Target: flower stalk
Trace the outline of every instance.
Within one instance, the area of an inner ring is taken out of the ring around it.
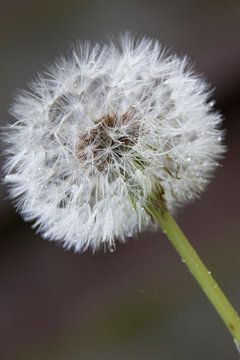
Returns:
[[[217,283],[198,255],[195,250],[189,242],[184,234],[175,221],[171,214],[166,210],[161,211],[161,210],[150,203],[145,208],[148,212],[157,222],[160,226],[163,232],[168,238],[180,256],[182,260],[186,265],[191,273],[198,283],[207,297],[210,301],[232,335],[239,352],[240,348],[240,319],[238,314],[234,309]]]

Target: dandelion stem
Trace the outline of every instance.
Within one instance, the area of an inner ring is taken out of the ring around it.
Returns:
[[[167,210],[161,211],[153,206],[148,205],[146,209],[155,219],[159,224],[162,230],[166,235],[194,277],[214,307],[232,335],[235,343],[240,352],[240,318],[208,270],[177,224],[172,216]]]

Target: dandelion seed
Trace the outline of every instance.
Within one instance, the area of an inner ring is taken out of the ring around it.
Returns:
[[[15,199],[15,204],[26,220],[33,220],[36,228],[45,238],[62,242],[67,247],[80,251],[90,247],[94,250],[103,245],[113,249],[116,238],[122,241],[147,227],[153,226],[151,218],[144,208],[148,196],[156,185],[160,184],[166,208],[172,211],[180,205],[198,196],[205,187],[223,151],[219,126],[222,117],[212,110],[208,86],[189,70],[186,59],[180,59],[173,55],[167,55],[158,42],[147,38],[137,40],[128,35],[122,37],[117,45],[111,42],[101,46],[79,45],[69,59],[60,58],[51,69],[34,80],[29,91],[21,93],[16,99],[11,111],[16,120],[7,133],[7,161],[5,166],[6,180],[10,187],[10,196]]]

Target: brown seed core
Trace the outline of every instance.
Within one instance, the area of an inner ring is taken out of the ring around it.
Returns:
[[[131,124],[132,114],[127,112],[118,117],[116,114],[107,114],[97,121],[95,126],[82,136],[80,138],[77,148],[76,153],[79,160],[92,164],[97,170],[102,171],[107,167],[107,165],[120,158],[124,152],[129,151],[130,147],[134,145],[137,141],[139,130],[139,125],[133,120]]]

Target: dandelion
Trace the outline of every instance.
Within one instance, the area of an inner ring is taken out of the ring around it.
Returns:
[[[221,116],[214,108],[209,85],[192,71],[186,58],[181,59],[162,49],[159,43],[147,38],[135,39],[126,34],[117,43],[110,41],[106,44],[92,46],[88,43],[80,44],[73,50],[69,58],[60,58],[55,64],[31,83],[29,90],[20,92],[11,110],[13,116],[16,120],[8,128],[6,137],[7,147],[7,160],[5,164],[5,181],[9,186],[10,197],[14,199],[16,208],[26,220],[34,221],[34,226],[44,238],[60,242],[66,247],[81,251],[91,247],[94,251],[102,246],[114,249],[116,239],[122,241],[147,228],[154,227],[158,222],[223,319],[238,344],[240,343],[240,325],[237,315],[173,219],[171,215],[179,206],[194,199],[204,190],[225,149],[222,143]]]

